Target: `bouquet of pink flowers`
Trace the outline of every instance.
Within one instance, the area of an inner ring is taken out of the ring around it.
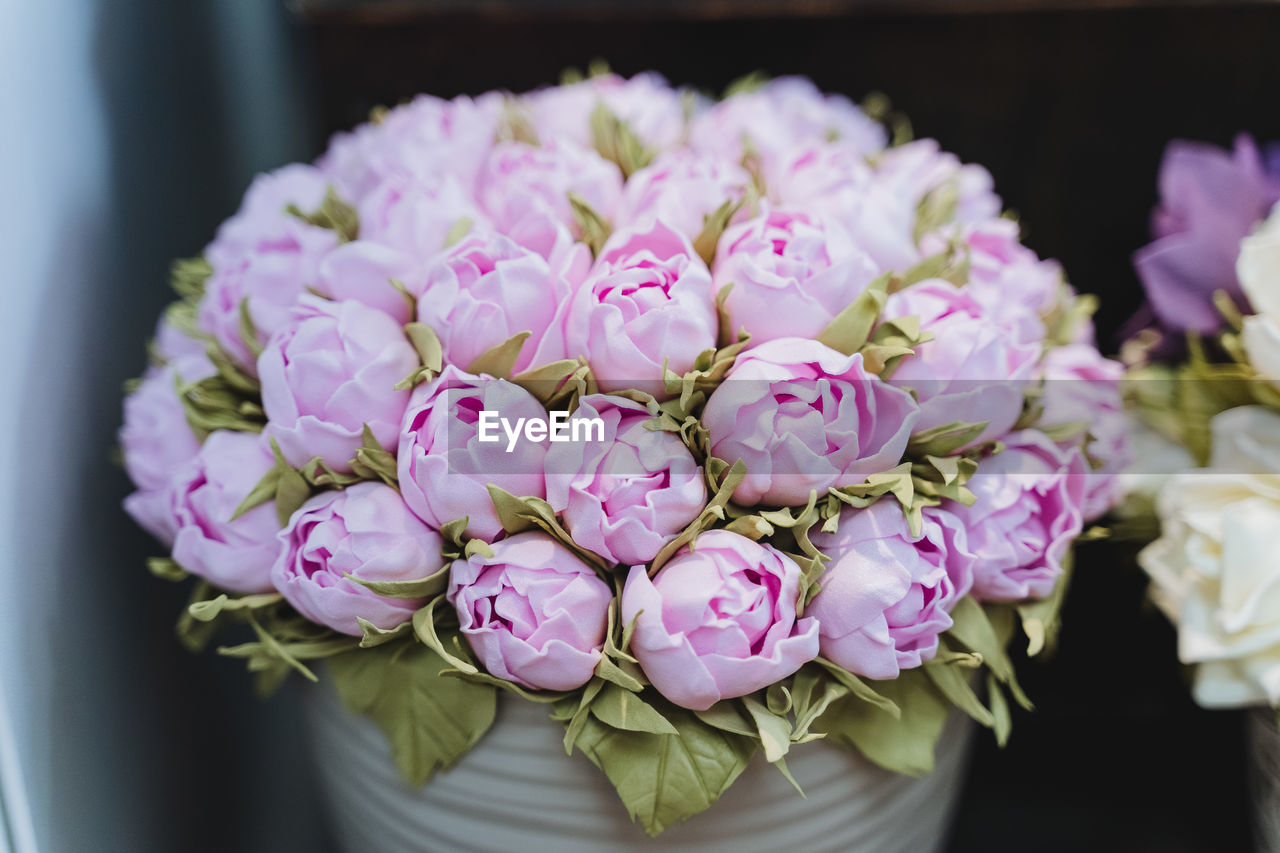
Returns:
[[[930,140],[893,139],[873,114],[796,78],[740,87],[717,103],[644,74],[628,80],[604,73],[528,94],[413,100],[334,140],[320,160],[259,177],[201,257],[174,266],[179,298],[159,324],[151,367],[126,399],[121,444],[135,486],[126,510],[171,550],[154,572],[198,579],[179,634],[196,649],[221,625],[241,625],[246,641],[218,651],[244,659],[268,690],[293,670],[314,681],[317,659],[348,705],[379,723],[406,778],[418,784],[459,759],[491,726],[500,690],[545,706],[565,728],[564,745],[597,763],[651,834],[710,806],[759,750],[782,771],[790,748],[824,736],[901,773],[927,773],[943,723],[955,705],[1006,739],[1012,698],[1026,705],[1006,649],[1021,628],[1033,653],[1052,641],[1072,541],[1114,501],[1125,454],[1117,367],[1093,346],[1089,302],[1066,285],[1060,268],[1023,246],[984,169],[961,163]]]

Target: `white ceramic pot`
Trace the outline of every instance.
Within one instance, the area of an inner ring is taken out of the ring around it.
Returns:
[[[581,754],[565,755],[562,725],[547,718],[548,707],[502,695],[496,725],[460,763],[419,790],[406,785],[396,773],[382,732],[369,720],[348,713],[331,686],[323,682],[304,691],[309,728],[335,832],[345,853],[410,853],[414,851],[554,851],[558,853],[612,853],[616,851],[764,851],[926,853],[942,848],[963,779],[974,724],[957,714],[950,720],[939,745],[936,772],[919,780],[891,773],[844,749],[818,741],[798,747],[787,757],[788,766],[808,796],[802,799],[781,775],[759,755],[711,809],[651,840],[631,819],[605,776]]]
[[[1257,708],[1249,714],[1251,766],[1251,785],[1253,800],[1255,841],[1258,850],[1264,853],[1280,853],[1280,728],[1277,724],[1277,711],[1270,708]]]

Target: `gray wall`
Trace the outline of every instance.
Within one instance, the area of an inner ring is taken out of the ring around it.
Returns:
[[[0,432],[0,780],[10,844],[17,852],[322,849],[316,803],[291,695],[258,704],[238,663],[184,654],[173,640],[172,623],[183,602],[182,591],[147,576],[142,560],[157,550],[118,509],[128,482],[109,460],[120,415],[120,383],[144,367],[143,343],[168,295],[164,276],[170,258],[198,253],[254,172],[313,155],[302,53],[284,7],[268,0],[155,2],[74,0],[0,1],[0,189]]]

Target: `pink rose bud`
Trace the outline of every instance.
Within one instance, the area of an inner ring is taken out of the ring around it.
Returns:
[[[797,619],[796,606],[802,572],[793,560],[770,546],[724,530],[712,530],[699,535],[693,550],[683,548],[650,580],[643,565],[632,566],[621,597],[622,622],[637,621],[630,648],[653,686],[673,704],[703,711],[722,699],[742,696],[788,677],[819,654],[819,624],[814,618]]]
[[[970,507],[947,501],[945,508],[957,516],[965,527],[969,549],[976,557],[972,594],[983,601],[1013,601],[1050,595],[1062,571],[1062,562],[1073,540],[1081,533],[1086,464],[1079,450],[1062,451],[1043,433],[1030,429],[1006,436],[1004,451],[983,460],[976,475],[966,484],[978,498]]]
[[[297,298],[316,282],[318,266],[325,255],[338,245],[338,235],[332,230],[310,225],[285,210],[290,203],[307,212],[319,208],[329,187],[323,175],[313,167],[295,164],[270,174],[259,176],[249,188],[239,212],[220,227],[216,237],[204,252],[213,269],[197,311],[197,324],[202,331],[211,335],[236,364],[252,375],[257,371],[252,351],[241,335],[242,323],[241,303],[245,301],[260,344],[288,322],[291,309]]]
[[[943,509],[925,508],[922,535],[913,537],[898,502],[885,498],[864,509],[845,509],[834,535],[815,531],[811,541],[832,559],[820,580],[821,588],[805,612],[819,621],[822,655],[850,671],[874,679],[890,679],[933,658],[937,648],[939,635],[953,625],[949,612],[972,585],[974,556],[967,549],[964,528],[956,517]]]
[[[526,330],[533,334],[524,343],[513,370],[518,373],[534,365],[534,355],[552,322],[558,305],[568,296],[569,286],[562,269],[552,267],[543,257],[499,234],[488,232],[471,234],[438,258],[426,274],[425,281],[413,288],[419,295],[417,320],[430,326],[440,339],[446,359],[464,370],[485,352]]]
[[[204,579],[216,587],[238,593],[258,593],[272,590],[270,571],[278,550],[278,522],[273,501],[258,506],[231,521],[237,508],[274,464],[274,457],[264,435],[220,430],[210,434],[196,456],[176,472],[169,492],[175,533],[172,558],[185,570]]]
[[[733,285],[725,302],[731,332],[735,337],[743,328],[751,335],[753,345],[783,337],[814,338],[880,274],[879,268],[839,229],[825,230],[820,220],[798,211],[772,207],[763,204],[760,215],[727,231],[721,239],[714,275],[716,291]]]
[[[681,93],[675,90],[657,73],[647,72],[625,79],[613,74],[597,75],[577,83],[546,88],[529,93],[522,99],[528,110],[534,129],[540,140],[568,140],[587,148],[594,146],[591,116],[602,103],[645,144],[659,148],[671,147],[679,142],[684,130],[684,107]]]
[[[1045,430],[1055,426],[1080,425],[1091,437],[1086,452],[1102,462],[1102,467],[1085,473],[1083,513],[1084,521],[1089,522],[1101,517],[1124,497],[1119,475],[1133,462],[1133,451],[1130,444],[1129,425],[1120,387],[1124,371],[1123,364],[1103,357],[1094,346],[1083,344],[1071,344],[1050,349],[1045,355],[1039,369],[1045,380],[1045,391],[1041,402],[1045,407],[1038,425]],[[1081,435],[1063,441],[1064,449],[1080,446]]]
[[[804,505],[812,489],[823,495],[829,487],[861,484],[868,475],[885,471],[898,464],[920,413],[910,395],[865,371],[860,353],[848,357],[814,340],[782,337],[745,352],[706,403],[701,422],[709,430],[711,454],[730,463],[742,458],[748,475],[734,493],[735,502],[745,505]]]
[[[412,515],[395,489],[379,482],[360,482],[344,490],[323,492],[312,497],[294,513],[286,527],[278,532],[278,555],[270,571],[272,584],[305,618],[344,634],[362,636],[359,618],[387,631],[409,620],[422,601],[382,596],[350,578],[374,582],[404,582],[428,577],[443,567],[441,535]]]
[[[562,140],[552,140],[540,146],[514,142],[500,143],[494,147],[481,175],[476,197],[496,228],[519,244],[550,259],[560,231],[566,228],[576,237],[581,233],[569,198],[570,192],[580,197],[606,220],[612,220],[622,189],[622,177],[617,165],[603,159],[593,150]]]
[[[487,488],[490,483],[518,497],[545,497],[544,462],[547,442],[528,440],[520,424],[531,420],[546,421],[549,415],[538,400],[522,387],[506,381],[470,375],[450,365],[433,382],[416,388],[405,415],[399,439],[398,478],[405,502],[416,515],[435,528],[464,517],[470,518],[466,531],[470,536],[491,540],[503,531]],[[490,412],[492,420],[482,433],[482,412]],[[500,422],[505,418],[514,436]]]
[[[448,101],[428,95],[418,95],[412,102],[387,111],[378,123],[365,123],[349,132],[336,134],[318,165],[335,185],[341,196],[358,205],[379,186],[389,179],[402,183],[421,181],[428,183],[447,173],[455,174],[464,186],[473,186],[480,169],[492,146],[504,108],[505,96],[495,91],[474,99],[463,96]]]
[[[920,403],[921,417],[915,429],[921,431],[957,422],[987,423],[987,427],[966,447],[1000,438],[1012,428],[1022,413],[1024,394],[1032,378],[1041,349],[1039,343],[1019,341],[1013,334],[990,321],[983,307],[964,290],[936,278],[919,283],[891,295],[882,316],[887,318],[917,316],[922,330],[933,332],[935,338],[917,346],[913,355],[902,358],[889,382],[913,390]]]
[[[184,407],[177,393],[177,382],[195,382],[214,374],[213,365],[202,355],[180,357],[162,367],[149,370],[136,391],[124,400],[124,422],[118,433],[126,470],[137,490],[125,499],[124,508],[143,528],[167,545],[171,545],[175,531],[167,489],[173,472],[195,457],[200,448],[200,442],[187,423]]]
[[[394,447],[410,392],[393,388],[421,363],[418,356],[393,317],[355,301],[333,302],[308,295],[300,298],[290,323],[274,335],[258,360],[264,408],[268,418],[267,432],[276,439],[288,463],[300,467],[317,456],[336,471],[350,471],[349,462],[362,444],[362,429],[365,424],[384,448]]]
[[[677,434],[645,428],[654,418],[644,405],[625,398],[602,395],[584,396],[563,431],[569,440],[552,442],[546,456],[547,501],[563,516],[565,526],[578,544],[613,562],[629,565],[651,561],[660,549],[699,515],[706,503],[706,488],[702,470]],[[603,424],[603,432],[589,432],[591,420],[598,418]],[[578,440],[572,430],[582,427]]]
[[[616,228],[633,230],[645,228],[660,220],[693,242],[703,230],[705,219],[726,203],[740,201],[752,180],[751,175],[737,163],[712,156],[702,156],[682,148],[665,153],[648,166],[634,173],[625,185],[617,217]],[[734,216],[733,222],[745,221],[751,215],[745,204]]]
[[[613,592],[592,568],[563,545],[542,532],[524,532],[492,544],[492,557],[476,554],[453,563],[447,597],[457,610],[460,628],[480,662],[491,675],[536,690],[574,690],[589,681],[601,656]]]
[[[601,390],[640,389],[659,397],[663,396],[663,365],[679,375],[691,369],[699,353],[716,346],[717,322],[711,294],[711,275],[685,238],[659,221],[646,230],[617,232],[608,240],[587,280],[578,287],[557,317],[555,334],[550,333],[536,360],[544,363],[561,358],[586,357]]]

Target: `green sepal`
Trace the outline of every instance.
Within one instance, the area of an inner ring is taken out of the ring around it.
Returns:
[[[381,596],[400,599],[424,599],[437,596],[444,592],[448,584],[450,565],[446,565],[427,577],[405,581],[375,581],[362,579],[348,573],[343,576],[364,587]]]
[[[446,599],[441,594],[413,613],[412,622],[414,633],[420,642],[433,651],[451,667],[469,675],[480,672],[470,659],[470,655],[456,631],[445,634],[449,641],[447,645],[441,637],[436,624],[436,607]]]
[[[886,273],[869,283],[866,287],[849,305],[833,318],[817,337],[819,342],[845,355],[852,355],[862,349],[868,342],[883,310],[887,296],[887,289],[891,275]]]
[[[982,660],[969,655],[955,657],[943,639],[939,638],[938,651],[933,659],[921,667],[941,693],[954,704],[979,723],[989,728],[995,727],[995,720],[990,711],[980,700],[971,685],[972,679],[970,670]]]
[[[357,621],[362,633],[359,648],[364,649],[373,648],[394,640],[410,635],[413,629],[411,620],[404,622],[391,629],[382,629],[362,617],[357,616]]]
[[[1050,595],[1042,599],[1016,604],[1016,610],[1021,621],[1022,628],[1028,640],[1027,655],[1033,657],[1045,651],[1052,651],[1056,644],[1057,635],[1061,625],[1061,610],[1070,581],[1073,558],[1073,551],[1068,551],[1063,561],[1063,572]]]
[[[519,358],[523,346],[533,332],[521,331],[503,342],[494,346],[477,356],[466,368],[467,372],[478,375],[485,374],[500,379],[507,379]]]
[[[711,483],[711,499],[699,515],[679,534],[663,546],[651,562],[648,572],[652,578],[673,555],[686,546],[694,549],[697,536],[717,523],[725,520],[726,514],[725,509],[738,485],[744,480],[747,472],[745,464],[739,459],[724,472],[719,480]],[[708,471],[708,478],[714,476]]]
[[[459,679],[500,689],[518,696],[521,700],[544,704],[553,704],[572,696],[570,692],[532,691],[512,682],[504,680],[483,672],[470,673],[455,669],[442,669],[439,674],[443,677]]]
[[[384,448],[377,440],[367,422],[362,427],[362,444],[348,464],[355,475],[364,480],[379,480],[392,487],[398,489],[398,471],[395,455]]]
[[[216,652],[222,656],[245,659],[250,672],[274,675],[267,683],[271,686],[276,685],[291,668],[310,681],[318,681],[317,675],[302,661],[327,658],[357,648],[358,642],[355,638],[328,631],[314,639],[301,639],[293,640],[280,637],[273,631],[263,627],[253,610],[245,610],[243,615],[257,637],[257,642],[244,643],[234,646],[219,647]]]
[[[216,347],[210,346],[209,356],[218,372],[213,375],[194,382],[187,382],[175,376],[175,387],[183,406],[187,423],[201,441],[210,433],[219,430],[230,430],[260,433],[267,421],[262,407],[258,382],[237,369]]]
[[[604,103],[599,102],[590,116],[590,123],[594,147],[603,158],[617,164],[625,181],[633,174],[648,165],[654,157],[654,152],[646,147],[631,129],[628,124],[617,117]]]
[[[510,381],[523,387],[539,400],[548,411],[574,411],[581,396],[597,393],[598,387],[585,358],[574,359],[560,360],[527,370],[511,377]]]
[[[202,255],[193,258],[177,259],[170,264],[169,279],[172,288],[182,301],[193,304],[203,298],[207,281],[214,271],[211,265]]]
[[[926,193],[917,206],[915,222],[913,229],[913,242],[918,245],[924,236],[953,221],[955,217],[959,200],[959,191],[958,182],[953,179],[945,182]]]
[[[167,557],[149,557],[146,562],[147,568],[152,575],[161,579],[175,582],[185,580],[190,574],[171,558]]]
[[[503,98],[502,112],[494,138],[496,143],[513,142],[536,146],[540,144],[538,135],[532,121],[524,108],[521,99],[508,95]]]
[[[295,204],[289,204],[285,209],[286,213],[300,219],[310,225],[334,231],[341,242],[349,242],[358,238],[358,215],[356,209],[339,198],[331,185],[326,191],[325,197],[318,208],[309,213],[301,211]]]
[[[358,651],[333,658],[328,665],[339,695],[351,711],[369,716],[387,736],[394,761],[403,778],[411,785],[424,785],[437,770],[449,768],[465,755],[494,723],[497,705],[497,692],[493,687],[440,675],[446,664],[432,651],[409,640]]]
[[[579,238],[590,250],[593,258],[598,256],[612,232],[612,225],[580,195],[572,191],[568,193],[568,198],[574,218],[579,230]]]
[[[960,288],[967,284],[970,270],[970,251],[966,243],[953,241],[943,251],[923,259],[899,276],[895,276],[889,288],[890,292],[896,292],[923,281],[933,279],[942,279]]]
[[[819,656],[812,662],[824,670],[848,691],[853,698],[881,711],[894,719],[901,718],[903,711],[899,704],[882,690],[873,689],[866,681],[835,663]],[[892,682],[878,682],[882,685]]]
[[[191,603],[187,609],[193,619],[203,622],[212,622],[225,612],[250,611],[274,605],[284,600],[280,593],[266,593],[231,597],[224,593],[212,599]]]
[[[404,327],[405,335],[418,353],[421,365],[394,386],[394,390],[406,390],[414,387],[424,381],[429,381],[437,376],[443,368],[443,352],[442,345],[433,329],[429,325],[418,322],[410,322]]]
[[[573,744],[606,774],[629,813],[652,836],[709,808],[744,770],[759,745],[755,739],[734,734],[705,724],[692,712],[664,704],[657,710],[676,730],[678,734],[658,734],[617,729],[601,722],[592,715],[585,715]]]
[[[736,201],[728,199],[712,212],[704,215],[702,228],[691,244],[695,251],[709,268],[714,264],[719,240],[734,217],[746,202],[745,197]],[[726,331],[722,326],[721,333],[726,335]]]
[[[914,457],[933,456],[942,457],[955,453],[968,444],[978,439],[988,426],[988,422],[968,422],[957,421],[913,433],[908,441],[907,454]]]
[[[665,401],[660,407],[678,423],[683,422],[703,405],[706,399],[719,385],[732,367],[737,357],[749,344],[749,336],[743,335],[736,342],[726,347],[703,351],[697,356],[691,369],[682,375],[675,374],[664,361],[664,389],[668,395],[674,395],[676,399]]]
[[[490,483],[487,488],[500,523],[508,534],[514,534],[534,529],[547,533],[569,549],[585,562],[603,572],[607,572],[614,564],[577,544],[561,524],[555,511],[544,499],[533,497],[518,497]]]
[[[666,734],[677,735],[678,731],[665,717],[639,695],[612,683],[606,683],[589,705],[592,716],[600,722],[614,729],[660,735]]]
[[[474,224],[471,218],[467,217],[463,217],[456,221],[446,234],[442,245],[442,249],[450,248],[460,242],[471,230]]]
[[[733,80],[724,89],[721,100],[727,99],[736,95],[747,94],[758,91],[768,84],[772,78],[770,74],[762,69],[756,69]]]
[[[239,319],[238,333],[242,341],[253,357],[256,360],[263,350],[264,346],[259,337],[257,329],[251,315],[248,297],[241,298],[238,311]]]

